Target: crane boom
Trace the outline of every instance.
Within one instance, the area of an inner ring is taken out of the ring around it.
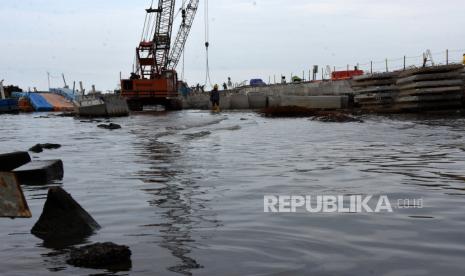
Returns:
[[[182,19],[181,25],[172,48],[168,61],[167,68],[174,70],[179,62],[181,55],[183,51],[189,34],[199,5],[199,0],[190,0],[188,4],[184,10],[183,8],[182,14],[183,18]]]
[[[175,4],[175,0],[160,0],[159,3],[157,16],[156,21],[156,27],[154,35],[155,53],[155,60],[158,73],[167,66],[171,43],[171,38],[173,22]]]

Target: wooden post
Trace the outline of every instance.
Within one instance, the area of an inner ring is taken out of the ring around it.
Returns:
[[[81,92],[80,90],[81,96],[83,96],[85,95],[85,90],[84,90],[82,81],[79,82],[80,86],[80,88]]]
[[[48,89],[50,92],[50,86],[51,88],[50,81],[50,74],[51,73],[47,72],[48,84]]]
[[[370,73],[373,74],[373,63],[374,62],[370,61]]]
[[[386,72],[389,72],[388,65],[388,59],[385,60],[386,66]]]
[[[5,97],[6,99],[3,85],[3,81],[5,80],[1,80],[0,83],[0,89],[1,99],[5,99]]]
[[[449,63],[449,51],[450,50],[446,49],[446,65],[450,64]]]
[[[305,81],[305,71],[303,69],[303,76],[302,74],[303,78],[302,76],[302,81]]]
[[[406,57],[404,54],[403,61],[403,69],[405,72],[406,68]]]

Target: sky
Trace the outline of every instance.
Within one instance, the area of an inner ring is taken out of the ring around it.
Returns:
[[[445,63],[446,49],[450,49],[449,58],[453,61],[460,61],[465,50],[465,0],[388,0],[209,0],[210,52],[209,57],[212,83],[224,83],[230,76],[235,84],[254,78],[261,78],[267,82],[284,75],[290,78],[291,74],[308,77],[309,71],[315,64],[324,69],[327,65],[341,70],[358,64],[361,69],[370,71],[370,61],[374,61],[373,70],[386,70],[386,58],[389,71],[403,66],[403,57],[407,56],[407,65],[420,64],[422,52],[431,49],[435,63]],[[135,47],[139,44],[146,11],[152,0],[24,0],[18,1],[0,0],[0,80],[5,78],[5,83],[18,85],[26,90],[35,87],[40,90],[48,89],[47,72],[51,74],[51,87],[62,87],[61,73],[65,74],[68,84],[81,81],[88,90],[93,83],[101,91],[117,89],[120,71],[124,77],[129,76],[134,60]],[[200,7],[185,49],[184,62],[178,65],[178,71],[190,85],[205,83],[206,68],[205,37],[205,0],[200,0]],[[176,22],[173,31],[175,36],[180,22]]]

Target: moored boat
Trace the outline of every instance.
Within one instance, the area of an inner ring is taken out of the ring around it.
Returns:
[[[3,113],[15,113],[19,112],[18,103],[17,99],[0,99],[0,114]]]

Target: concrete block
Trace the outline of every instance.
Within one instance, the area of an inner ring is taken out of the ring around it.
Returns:
[[[210,101],[210,96],[207,94],[194,94],[196,95],[192,95],[188,96],[187,102],[191,109],[201,109],[205,110],[209,109]]]
[[[402,85],[409,84],[414,82],[425,81],[447,80],[454,79],[458,79],[462,76],[460,71],[451,71],[453,72],[437,73],[425,74],[415,75],[397,80],[397,85]]]
[[[249,103],[249,99],[247,95],[237,94],[235,95],[231,95],[231,109],[236,110],[241,110],[248,109],[250,108]]]
[[[129,115],[129,108],[127,102],[123,97],[117,96],[112,95],[110,96],[105,96],[104,100],[106,107],[107,116],[112,117],[125,116]]]
[[[459,102],[462,100],[463,96],[460,92],[456,94],[432,95],[427,95],[407,96],[399,97],[396,101],[397,103],[416,102],[432,102],[451,101],[455,101]]]
[[[220,109],[223,110],[227,110],[231,109],[231,99],[229,95],[227,95],[221,94],[220,99]]]
[[[268,107],[277,107],[281,106],[281,97],[279,96],[269,96],[267,97]]]
[[[399,74],[399,77],[404,78],[404,77],[408,77],[413,75],[422,74],[441,73],[453,71],[458,70],[463,70],[464,66],[461,64],[453,64],[449,65],[444,65],[427,67],[417,68],[404,71]]]
[[[30,156],[28,152],[14,152],[12,153],[0,154],[0,171],[8,172],[13,170],[30,162],[31,160]]]
[[[32,234],[45,241],[57,242],[61,239],[69,240],[74,238],[79,239],[90,235],[96,230],[100,229],[99,225],[66,191],[59,187],[54,187],[49,189],[46,201],[41,216],[31,230]]]
[[[359,76],[354,76],[353,79],[355,81],[362,82],[366,81],[379,80],[396,78],[399,74],[398,72],[384,72],[386,73],[381,73],[367,74]]]
[[[350,104],[350,100],[349,96],[341,96],[341,107],[344,108],[348,108]]]
[[[315,109],[342,109],[342,96],[282,96],[281,99],[281,107],[288,106],[296,106]]]
[[[252,109],[259,109],[266,108],[267,106],[267,97],[265,93],[255,92],[251,92],[253,93],[248,93],[249,107]]]
[[[408,96],[425,95],[446,94],[451,94],[459,93],[463,92],[463,87],[461,86],[454,86],[450,87],[446,87],[428,88],[418,89],[404,90],[402,91],[397,95],[402,96]]]
[[[46,184],[51,180],[62,179],[64,174],[63,166],[63,162],[60,160],[49,160],[47,161],[33,161],[16,169],[13,172],[17,175],[18,181],[22,184],[39,185]]]
[[[22,190],[14,174],[7,172],[0,172],[0,217],[19,218],[30,218],[31,214]]]
[[[405,85],[399,87],[400,90],[409,90],[414,89],[429,88],[444,87],[459,86],[463,86],[464,83],[462,79],[458,79],[454,80],[449,80],[429,81],[422,81],[409,84]]]

